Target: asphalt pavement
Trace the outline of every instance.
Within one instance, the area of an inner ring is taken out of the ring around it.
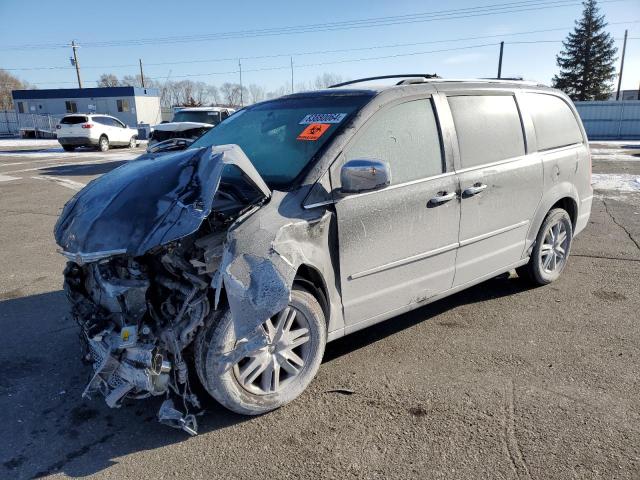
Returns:
[[[80,361],[76,326],[66,319],[67,304],[61,289],[64,258],[57,253],[52,231],[63,204],[85,183],[143,152],[121,149],[103,153],[88,151],[65,153],[54,146],[0,150],[0,431],[0,478],[64,477],[129,478],[421,478],[603,478],[640,479],[640,191],[633,191],[633,179],[640,176],[640,145],[626,145],[599,144],[592,171],[606,180],[597,192],[588,228],[575,240],[569,264],[558,282],[542,288],[530,288],[515,276],[493,280],[329,344],[317,378],[297,401],[274,412],[254,419],[236,415],[209,401],[196,438],[160,424],[155,419],[160,400],[154,399],[112,410],[100,398],[81,400],[88,373]],[[623,191],[610,181],[622,175],[632,183]]]

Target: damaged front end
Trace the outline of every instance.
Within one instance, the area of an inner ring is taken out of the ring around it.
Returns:
[[[186,151],[156,159],[142,159],[119,168],[92,182],[66,205],[55,229],[56,241],[69,261],[65,270],[65,290],[71,303],[71,315],[80,326],[84,360],[92,366],[92,375],[82,395],[88,397],[99,392],[110,407],[117,407],[130,400],[162,395],[167,397],[158,414],[160,421],[194,434],[197,430],[196,413],[201,405],[190,386],[189,358],[194,338],[215,306],[216,292],[211,286],[223,259],[227,232],[237,219],[269,200],[270,192],[241,149],[235,145]],[[173,398],[179,399],[182,412],[174,406]]]

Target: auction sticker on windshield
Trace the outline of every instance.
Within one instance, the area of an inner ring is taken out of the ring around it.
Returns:
[[[297,138],[297,140],[308,141],[316,141],[328,130],[331,125],[329,124],[314,123],[314,124],[309,125],[301,132]]]
[[[339,123],[348,115],[345,113],[313,113],[305,116],[299,123],[301,125],[319,123],[326,123],[330,124],[335,123]]]

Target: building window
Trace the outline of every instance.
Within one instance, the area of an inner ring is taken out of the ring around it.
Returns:
[[[65,101],[66,112],[69,113],[77,113],[77,103],[72,101]]]
[[[24,103],[22,102],[17,102],[17,105],[18,113],[25,113]]]
[[[125,99],[120,99],[122,100],[117,100],[117,111],[120,112],[130,112],[129,101]]]

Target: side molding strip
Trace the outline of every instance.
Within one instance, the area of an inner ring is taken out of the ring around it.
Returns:
[[[369,275],[418,261],[424,259],[450,251],[456,248],[460,245],[456,242],[433,250],[398,260],[363,271],[352,274],[347,278],[350,280],[354,280]]]
[[[529,224],[529,220],[524,220],[515,224],[474,237],[464,240],[460,242],[460,247],[466,246],[473,243],[507,232]]]

